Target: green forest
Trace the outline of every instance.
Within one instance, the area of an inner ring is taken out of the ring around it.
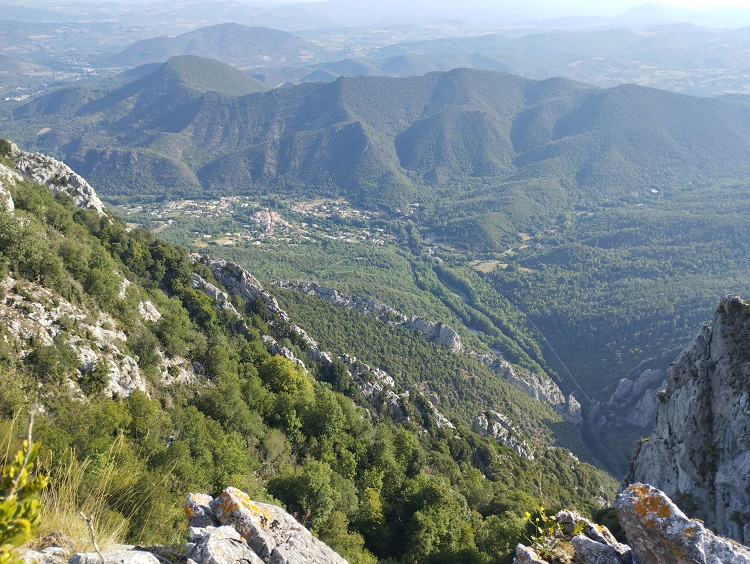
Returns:
[[[23,414],[40,405],[34,436],[42,445],[37,464],[50,475],[50,491],[61,490],[71,468],[86,466],[77,496],[82,498],[107,474],[110,486],[98,494],[104,503],[103,513],[127,523],[122,540],[138,544],[167,543],[181,548],[188,530],[181,507],[187,492],[216,492],[232,484],[258,499],[281,503],[332,547],[353,562],[389,561],[440,562],[459,559],[466,562],[509,561],[512,549],[526,532],[525,511],[566,506],[590,513],[599,509],[594,497],[611,498],[616,482],[587,463],[571,463],[570,453],[560,448],[540,449],[534,461],[521,458],[508,448],[474,434],[467,425],[472,413],[449,398],[445,369],[468,384],[454,393],[468,397],[480,410],[488,407],[468,383],[480,381],[524,428],[552,437],[552,412],[537,406],[478,365],[461,361],[409,335],[388,333],[383,349],[372,348],[369,359],[386,364],[403,386],[438,380],[457,429],[440,431],[427,420],[396,424],[386,416],[367,409],[351,383],[328,374],[309,364],[307,374],[285,358],[270,355],[261,339],[269,324],[253,305],[233,300],[251,330],[241,333],[237,322],[189,284],[194,272],[216,283],[209,270],[190,261],[186,252],[142,230],[128,228],[122,221],[75,208],[70,198],[24,181],[11,190],[17,209],[0,217],[0,254],[3,274],[14,276],[14,292],[30,294],[40,284],[52,291],[49,300],[64,299],[91,312],[106,311],[128,338],[123,345],[148,378],[148,394],[137,391],[126,397],[107,397],[104,392],[110,376],[102,366],[85,371],[68,343],[77,336],[76,324],[62,319],[60,335],[52,345],[17,341],[5,326],[0,341],[0,415],[12,448],[23,436]],[[203,376],[188,384],[165,386],[160,368],[161,356],[201,363]],[[335,352],[358,344],[344,335],[335,320],[378,331],[368,319],[348,321],[329,311],[331,323],[318,331]],[[137,309],[142,299],[151,300],[163,314],[157,323],[143,320]],[[394,358],[389,348],[415,356],[410,365]],[[289,310],[317,307],[289,296]],[[123,277],[133,282],[121,295]],[[547,430],[536,421],[550,419]],[[18,352],[29,351],[22,361]]]

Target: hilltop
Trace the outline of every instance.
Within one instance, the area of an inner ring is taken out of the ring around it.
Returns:
[[[240,67],[249,68],[266,65],[270,57],[276,65],[301,65],[313,59],[322,51],[320,47],[309,41],[281,30],[230,23],[224,23],[197,29],[174,37],[163,36],[135,42],[120,52],[105,59],[100,64],[113,67],[128,68],[150,63],[162,63],[175,56],[192,55],[215,59]]]

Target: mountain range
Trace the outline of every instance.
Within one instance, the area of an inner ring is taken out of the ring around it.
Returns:
[[[535,81],[501,73],[463,69],[403,79],[376,77],[343,78],[329,84],[311,84],[251,94],[265,87],[235,69],[207,59],[176,57],[143,77],[109,90],[73,86],[43,96],[14,111],[15,122],[1,125],[11,131],[25,130],[29,146],[63,156],[73,167],[93,180],[103,194],[115,198],[162,194],[254,193],[282,184],[292,192],[340,194],[370,205],[397,207],[412,201],[428,202],[447,187],[465,185],[450,192],[456,201],[471,197],[471,187],[482,186],[493,195],[497,213],[503,214],[503,193],[520,192],[534,211],[561,211],[573,202],[617,199],[639,190],[723,178],[742,178],[750,174],[750,165],[743,157],[750,148],[750,109],[745,105],[717,99],[701,99],[630,85],[601,89],[562,79]],[[135,169],[138,173],[138,186],[127,184]]]

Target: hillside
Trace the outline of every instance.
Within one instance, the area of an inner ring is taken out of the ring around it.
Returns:
[[[52,129],[33,140],[36,147],[64,156],[75,168],[95,181],[104,195],[128,197],[126,184],[117,171],[137,159],[142,182],[153,187],[138,192],[140,196],[165,190],[176,197],[186,190],[223,193],[258,192],[279,185],[297,191],[346,195],[359,202],[396,207],[418,199],[435,203],[437,194],[455,185],[465,188],[451,191],[454,204],[461,204],[466,216],[457,225],[480,224],[503,233],[503,219],[522,222],[541,212],[550,215],[580,201],[600,202],[623,196],[643,187],[677,185],[695,180],[747,176],[750,165],[741,157],[748,148],[747,108],[719,100],[699,99],[631,86],[601,90],[559,79],[537,82],[493,72],[459,70],[403,79],[364,77],[339,80],[331,84],[308,84],[252,96],[214,95],[209,81],[184,80],[185,74],[199,76],[201,59],[181,60],[185,63],[174,77],[164,68],[79,106],[76,119],[63,123],[45,100],[66,97],[65,90],[49,94],[16,111],[24,120],[13,124],[13,130],[39,131],[41,124]],[[449,234],[457,219],[442,218],[438,207],[437,220]],[[519,195],[527,202],[515,213],[505,205],[519,206]],[[477,190],[480,195],[481,209],[474,211]]]
[[[633,86],[600,89],[560,79],[537,82],[505,74],[464,69],[409,78],[359,77],[238,96],[210,92],[196,77],[205,59],[175,59],[147,74],[146,68],[112,89],[63,90],[41,97],[18,110],[12,130],[25,130],[31,143],[65,156],[75,169],[91,177],[109,202],[155,201],[157,215],[171,218],[160,237],[198,248],[216,234],[216,252],[247,267],[264,264],[263,281],[306,279],[352,295],[368,296],[408,311],[415,304],[429,304],[435,320],[449,323],[480,350],[494,349],[535,373],[550,375],[566,396],[571,393],[584,404],[608,401],[623,377],[635,381],[645,369],[663,369],[699,323],[710,315],[714,296],[742,290],[750,270],[745,252],[747,227],[742,212],[747,205],[749,107],[729,99],[702,99]],[[235,209],[226,219],[209,219],[157,208],[171,200],[214,198],[238,193],[292,221],[301,236],[294,244],[284,234],[244,247],[225,233],[244,233],[257,217]],[[584,424],[584,439],[613,472],[624,472],[630,448],[619,440],[622,432],[602,433],[597,420]],[[296,215],[300,204],[323,196],[348,202],[373,220],[313,221]],[[330,238],[353,228],[392,234],[386,249],[362,256],[359,248]],[[241,80],[238,71],[222,66],[227,91]],[[651,432],[648,420],[628,427],[629,439]],[[308,230],[329,229],[316,243],[305,239]]]
[[[390,376],[377,367],[326,352],[297,325],[250,273],[231,263],[190,255],[137,229],[132,229],[101,208],[87,183],[59,162],[3,144],[0,166],[3,200],[0,245],[2,268],[0,411],[5,428],[14,428],[13,415],[37,402],[44,408],[37,418],[36,437],[44,444],[43,460],[55,484],[73,464],[100,464],[124,479],[122,485],[106,493],[106,510],[125,523],[124,540],[143,545],[154,542],[183,544],[186,532],[181,503],[188,491],[219,491],[232,484],[260,499],[281,501],[310,528],[351,560],[372,561],[373,557],[419,562],[424,555],[465,554],[487,562],[507,557],[524,528],[523,513],[542,502],[577,506],[586,511],[600,508],[601,496],[612,495],[613,480],[552,443],[566,425],[546,404],[532,399],[478,363],[456,358],[454,362],[476,390],[487,388],[483,408],[472,399],[462,404],[468,417],[445,402],[454,423],[444,418],[416,382]],[[423,361],[445,359],[444,347],[413,343]],[[40,186],[19,171],[30,170],[48,186]],[[423,339],[404,333],[401,340]],[[433,523],[451,523],[440,530]]]

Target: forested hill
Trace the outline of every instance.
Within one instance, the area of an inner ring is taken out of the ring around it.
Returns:
[[[180,70],[165,77],[163,67],[116,90],[56,91],[17,109],[15,122],[0,125],[22,136],[28,145],[65,158],[75,170],[89,177],[108,199],[121,199],[166,193],[170,196],[247,192],[283,187],[286,191],[345,195],[364,204],[396,207],[412,201],[433,202],[446,192],[476,213],[495,212],[516,223],[570,208],[570,203],[594,203],[626,197],[642,188],[676,186],[699,179],[747,177],[750,173],[750,108],[727,100],[697,98],[629,85],[600,89],[562,79],[535,81],[497,72],[461,69],[411,78],[356,77],[325,84],[308,84],[245,96],[218,86],[184,78],[199,75],[207,59],[181,59]],[[238,82],[242,73],[227,67],[219,85]],[[158,96],[153,96],[155,76],[159,76]],[[58,110],[60,99],[66,99],[65,112]],[[502,229],[503,219],[493,220]]]

